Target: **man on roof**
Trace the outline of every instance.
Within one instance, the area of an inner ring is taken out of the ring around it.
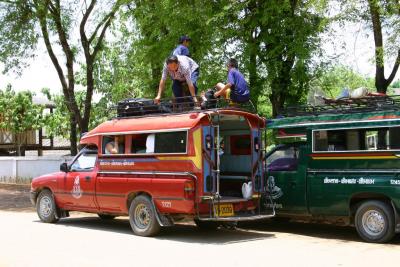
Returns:
[[[228,74],[227,79],[227,83],[225,84],[221,83],[217,83],[216,86],[217,92],[213,93],[215,97],[223,96],[225,98],[237,103],[243,103],[249,101],[250,93],[247,83],[242,73],[238,69],[238,63],[236,59],[230,58],[227,63]]]
[[[179,56],[177,55],[186,56],[190,57],[190,53],[188,47],[191,42],[191,38],[189,36],[185,35],[184,35],[179,38],[179,43],[177,47],[176,47],[172,53],[172,55]]]
[[[199,76],[199,65],[192,59],[186,56],[174,56],[174,55],[167,58],[163,68],[162,75],[159,85],[158,93],[154,101],[159,104],[166,81],[168,74],[173,81],[172,86],[172,90],[177,102],[193,101],[197,103],[197,97],[196,99],[197,89],[197,80]],[[191,98],[185,99],[181,97],[185,96],[184,91],[187,85]]]

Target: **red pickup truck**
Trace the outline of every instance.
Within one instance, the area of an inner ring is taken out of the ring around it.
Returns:
[[[170,226],[179,221],[192,219],[200,227],[217,228],[221,223],[269,218],[275,215],[273,210],[264,210],[262,205],[268,197],[267,192],[267,183],[262,164],[262,132],[265,127],[265,120],[257,115],[242,110],[226,109],[216,109],[203,111],[194,111],[178,114],[165,114],[128,118],[117,118],[103,123],[85,135],[80,142],[84,147],[70,164],[62,163],[59,172],[34,178],[31,187],[31,200],[36,207],[39,218],[44,222],[57,222],[60,218],[69,216],[69,211],[82,211],[98,214],[101,219],[111,219],[117,216],[128,215],[133,232],[138,235],[149,236],[157,234],[162,226]],[[251,195],[245,197],[242,193],[242,187],[250,187]]]

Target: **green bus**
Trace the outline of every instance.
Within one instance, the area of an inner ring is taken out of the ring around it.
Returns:
[[[380,243],[387,242],[400,232],[400,105],[396,101],[387,103],[387,97],[385,101],[359,100],[359,105],[340,105],[321,108],[304,109],[295,116],[291,115],[269,121],[267,128],[272,129],[279,144],[266,154],[267,175],[273,187],[277,217],[307,218],[355,226],[360,237],[366,241]]]

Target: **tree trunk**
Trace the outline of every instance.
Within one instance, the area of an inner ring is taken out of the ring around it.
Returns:
[[[75,118],[76,117],[71,114],[70,115],[70,142],[71,146],[70,151],[72,156],[74,156],[78,153],[77,144],[77,124]]]
[[[81,134],[88,132],[89,126],[90,117],[91,109],[91,105],[92,97],[94,89],[93,67],[93,62],[88,62],[88,59],[87,62],[87,75],[86,73],[87,79],[87,88],[84,106],[84,115],[82,119],[82,124],[80,128],[81,132]]]
[[[272,117],[274,118],[282,112],[284,107],[285,99],[285,94],[281,91],[285,89],[283,89],[278,81],[274,80],[273,81],[271,85],[271,90],[272,92],[269,97],[272,107]]]
[[[253,103],[253,105],[257,108],[259,94],[260,96],[260,90],[259,86],[257,70],[257,53],[256,48],[254,43],[250,48],[249,63],[248,69],[249,73],[249,86],[251,99]]]
[[[162,69],[161,68],[159,63],[156,63],[152,62],[151,65],[151,74],[152,78],[151,82],[150,87],[154,92],[154,96],[156,96],[158,91],[158,87],[161,76]]]
[[[390,85],[394,78],[396,74],[399,67],[400,61],[400,49],[398,52],[396,60],[390,75],[388,79],[385,78],[385,72],[384,51],[382,29],[381,18],[380,13],[379,2],[375,0],[368,0],[368,2],[372,24],[373,32],[374,36],[376,73],[375,74],[375,84],[376,88],[379,93],[384,93],[386,94],[388,86]]]

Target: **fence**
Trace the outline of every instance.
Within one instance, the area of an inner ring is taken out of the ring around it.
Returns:
[[[29,183],[32,178],[45,174],[53,172],[59,171],[60,164],[66,160],[69,161],[72,157],[56,156],[49,157],[0,157],[0,182],[17,183]]]

